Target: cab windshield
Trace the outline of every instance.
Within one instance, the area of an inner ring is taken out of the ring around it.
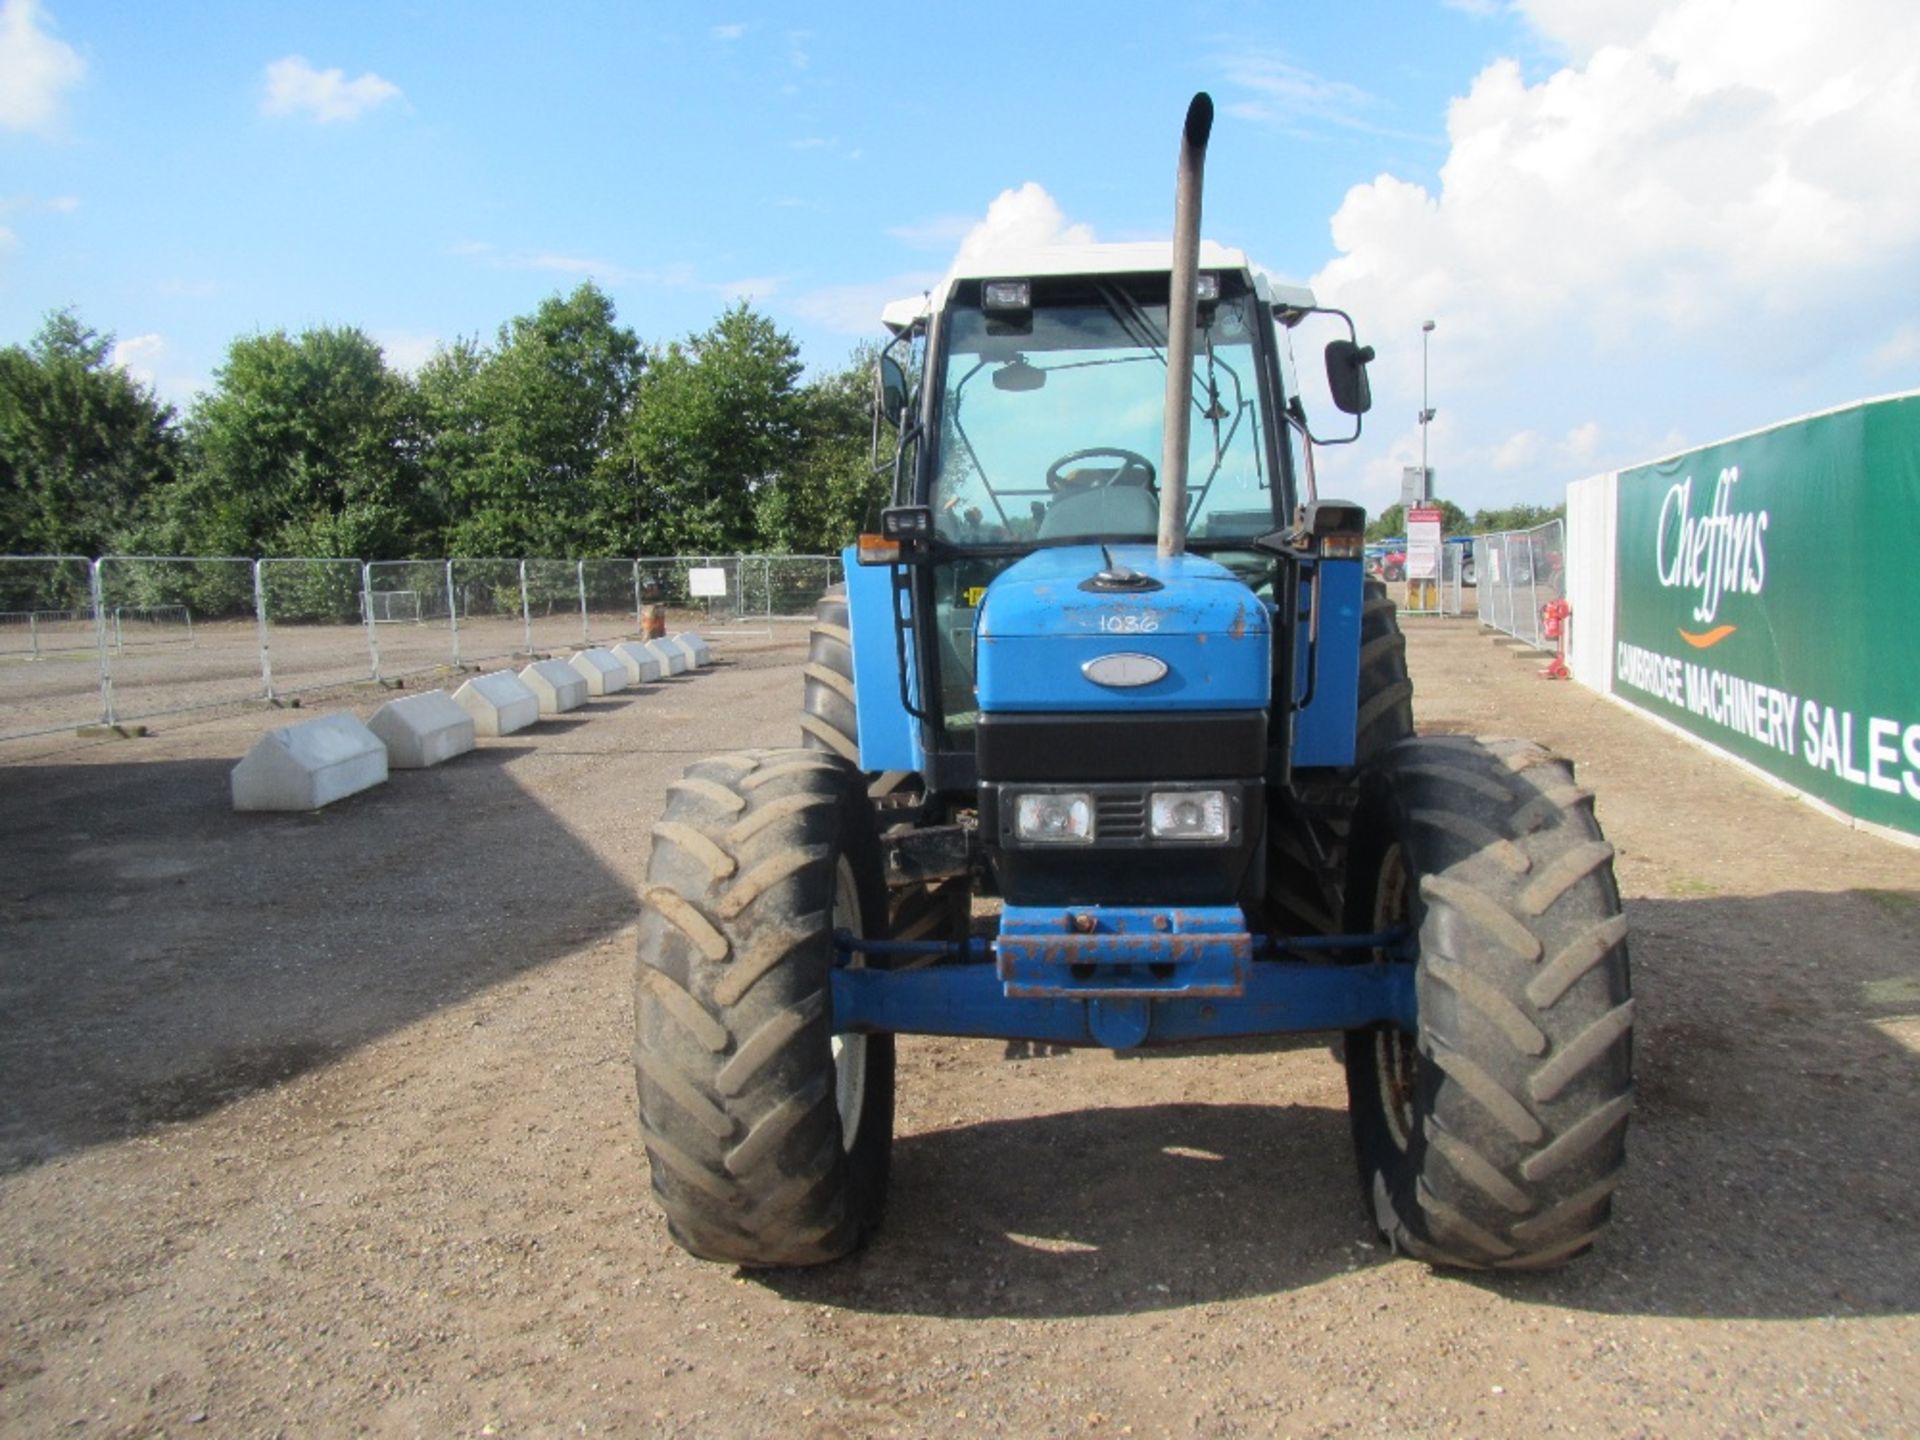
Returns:
[[[1166,377],[1167,280],[1162,276],[1033,281],[1032,309],[1010,314],[983,311],[977,283],[957,293],[947,335],[938,463],[930,492],[937,535],[957,547],[1018,547],[1101,539],[1152,540],[1157,533]],[[1278,522],[1261,423],[1254,347],[1255,301],[1239,277],[1227,275],[1218,300],[1201,304],[1196,330],[1190,425],[1187,533],[1193,542],[1243,539],[1267,532]]]

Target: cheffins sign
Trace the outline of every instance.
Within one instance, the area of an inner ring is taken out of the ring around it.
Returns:
[[[1920,480],[1920,395],[1852,406],[1619,473],[1617,597],[1614,692],[1858,819],[1920,835]]]

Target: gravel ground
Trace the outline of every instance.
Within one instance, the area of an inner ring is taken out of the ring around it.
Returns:
[[[893,1202],[883,1234],[862,1256],[819,1271],[754,1276],[685,1258],[652,1211],[632,1115],[629,988],[638,883],[665,786],[699,753],[793,739],[802,651],[791,643],[728,646],[724,666],[623,695],[310,816],[238,816],[226,809],[226,773],[259,731],[288,717],[248,711],[164,726],[151,738],[0,758],[0,1431],[8,1435],[553,1434],[688,1435],[1908,1435],[1920,1430],[1920,1144],[1920,855],[1830,821],[1580,689],[1536,680],[1537,665],[1467,622],[1409,621],[1422,729],[1530,735],[1573,757],[1599,797],[1634,929],[1640,1101],[1615,1227],[1599,1251],[1550,1276],[1445,1276],[1383,1254],[1358,1205],[1339,1072],[1324,1042],[1137,1058],[925,1039],[904,1040]]]

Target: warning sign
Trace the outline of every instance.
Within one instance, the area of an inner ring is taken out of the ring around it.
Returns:
[[[1406,511],[1408,531],[1405,574],[1409,580],[1437,580],[1440,576],[1440,555],[1442,540],[1443,512],[1439,507],[1417,506]]]

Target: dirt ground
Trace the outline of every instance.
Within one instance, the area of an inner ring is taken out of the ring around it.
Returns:
[[[610,699],[312,815],[235,815],[226,806],[227,771],[274,714],[246,711],[163,726],[151,738],[0,758],[0,1433],[42,1435],[1720,1435],[1913,1435],[1920,1419],[1920,852],[1850,831],[1575,686],[1550,683],[1470,621],[1409,621],[1419,720],[1425,729],[1531,735],[1572,756],[1599,797],[1633,924],[1639,1101],[1614,1228],[1600,1249],[1557,1274],[1487,1278],[1439,1274],[1383,1253],[1359,1206],[1338,1068],[1324,1042],[1154,1058],[1012,1054],[1001,1043],[904,1040],[892,1209],[876,1244],[855,1259],[809,1273],[744,1274],[679,1253],[651,1208],[633,1117],[629,991],[638,883],[665,785],[698,753],[794,739],[801,651],[791,643],[729,646],[724,666]]]

